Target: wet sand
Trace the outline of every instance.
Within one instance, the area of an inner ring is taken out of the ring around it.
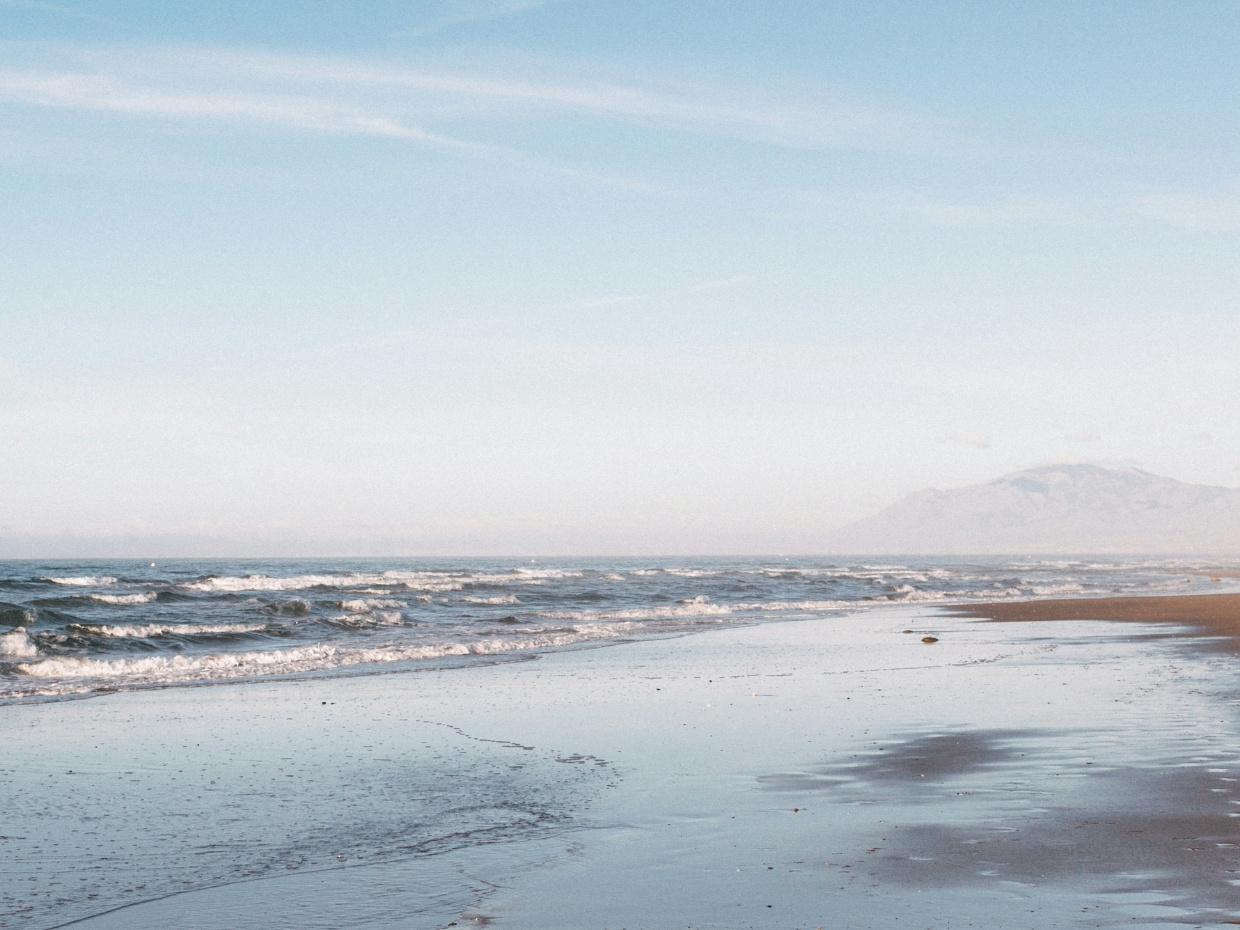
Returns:
[[[264,928],[650,928],[871,928],[1226,927],[1240,920],[1240,698],[1234,657],[1190,637],[1167,637],[1165,623],[1083,620],[990,622],[905,607],[849,617],[774,624],[560,654],[498,667],[105,695],[89,700],[1,709],[0,792],[7,800],[0,840],[0,926],[100,930]]]
[[[1214,635],[1240,636],[1240,593],[1217,594],[1045,600],[972,604],[953,608],[953,612],[961,616],[1011,622],[1078,620],[1094,620],[1191,625]]]

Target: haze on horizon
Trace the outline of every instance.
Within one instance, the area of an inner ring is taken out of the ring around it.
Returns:
[[[867,516],[915,489],[961,487],[1042,463],[1128,464],[1185,482],[1240,485],[1240,320],[1237,316],[1240,173],[1234,114],[1240,109],[1240,6],[1230,3],[624,3],[578,0],[446,0],[432,3],[214,2],[184,8],[140,0],[0,1],[0,555],[475,553],[814,552],[831,529]]]

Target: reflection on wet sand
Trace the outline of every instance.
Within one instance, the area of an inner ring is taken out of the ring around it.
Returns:
[[[787,791],[837,790],[846,788],[855,791],[891,783],[916,785],[918,798],[947,779],[994,768],[1025,753],[1015,750],[1022,731],[1002,731],[966,731],[920,735],[867,752],[852,754],[847,761],[836,762],[801,773],[783,773],[759,777],[759,782],[766,790]]]
[[[1163,917],[1175,912],[1179,920],[1232,922],[1240,874],[1240,760],[1229,755],[1137,764],[1111,764],[1112,746],[1089,731],[967,730],[915,736],[807,770],[761,776],[762,789],[805,797],[818,792],[829,804],[880,804],[886,829],[862,859],[867,875],[887,885],[936,888],[1011,884],[1033,887],[1050,883],[1107,900],[1155,900]]]

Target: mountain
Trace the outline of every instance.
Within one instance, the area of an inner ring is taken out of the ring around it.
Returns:
[[[1135,468],[1107,468],[1081,464],[1045,466],[1012,473],[983,484],[948,490],[928,489],[914,492],[877,514],[836,530],[829,543],[830,551],[845,553],[955,554],[1018,553],[1094,553],[1219,554],[1240,552],[1240,489],[1192,484],[1158,476]]]

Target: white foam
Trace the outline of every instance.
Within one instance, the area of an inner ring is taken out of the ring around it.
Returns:
[[[583,572],[574,570],[550,569],[537,569],[517,568],[511,573],[504,573],[488,576],[479,577],[488,577],[498,580],[502,580],[506,574],[515,574],[519,580],[526,583],[560,579],[581,577]]]
[[[943,591],[924,591],[916,589],[909,585],[901,585],[896,589],[896,593],[885,598],[890,601],[905,603],[911,603],[942,600],[960,596],[955,594],[951,595]]]
[[[536,615],[547,619],[593,621],[619,620],[636,621],[652,621],[720,617],[757,612],[799,612],[861,608],[865,606],[862,602],[840,600],[749,602],[730,604],[714,604],[702,595],[694,598],[680,601],[676,605],[596,611],[553,611],[541,612]]]
[[[810,568],[790,565],[780,567],[705,569],[670,567],[632,570],[630,574],[636,576],[664,575],[690,579],[710,579],[738,575],[752,575],[774,578],[790,576],[873,582],[898,579],[902,582],[916,582],[921,583],[957,577],[960,573],[950,570],[940,569],[916,570],[903,566],[864,566],[849,568]],[[610,580],[622,580],[609,574],[604,576]]]
[[[158,595],[154,592],[147,592],[143,593],[119,595],[101,594],[92,594],[88,597],[101,602],[116,605],[135,605],[149,603],[155,600]]]
[[[407,606],[404,602],[392,599],[361,598],[340,602],[340,608],[346,611],[354,613],[361,613],[379,609],[399,609]]]
[[[398,611],[369,611],[362,613],[350,613],[339,617],[333,618],[333,622],[341,626],[352,628],[365,628],[386,625],[398,625],[403,623],[404,619],[402,614]]]
[[[635,608],[627,608],[598,611],[554,611],[541,612],[536,615],[548,619],[571,620],[667,620],[699,617],[728,615],[744,605],[720,605],[702,601],[693,600],[666,606]]]
[[[1049,596],[1071,594],[1081,594],[1085,592],[1084,586],[1077,583],[1066,583],[1062,584],[1029,585],[1029,593],[1038,596]]]
[[[623,625],[595,626],[585,625],[568,630],[520,637],[496,637],[477,641],[364,648],[323,644],[283,650],[225,653],[194,657],[178,655],[123,659],[51,658],[17,665],[18,670],[28,676],[43,679],[127,679],[131,682],[144,684],[306,672],[357,665],[431,659],[451,656],[492,655],[535,649],[542,649],[613,637],[624,629]]]
[[[50,577],[44,580],[57,584],[69,586],[103,586],[112,585],[117,583],[117,578],[109,576],[72,576],[68,577]]]
[[[270,577],[265,575],[235,576],[216,576],[185,584],[184,588],[207,592],[231,592],[300,590],[315,587],[349,588],[363,586],[401,587],[412,590],[437,591],[453,591],[462,589],[465,580],[428,572],[393,572],[379,573],[353,573],[342,575],[315,574],[286,577]]]
[[[507,605],[519,603],[518,598],[514,595],[508,595],[489,597],[460,597],[461,602],[479,605]]]
[[[751,609],[765,611],[807,611],[852,609],[863,605],[856,601],[830,600],[825,600],[807,601],[780,601],[738,605],[739,607],[747,610]]]
[[[43,678],[111,678],[126,677],[142,679],[176,680],[185,678],[228,677],[228,672],[252,673],[292,669],[302,664],[334,656],[335,647],[321,645],[287,650],[217,654],[197,657],[175,656],[156,656],[128,659],[53,658],[34,663],[21,664],[17,668],[26,675]]]
[[[19,658],[35,657],[38,653],[37,647],[23,627],[18,627],[5,634],[0,634],[0,656]]]
[[[259,574],[244,576],[214,576],[184,584],[187,589],[208,592],[232,592],[300,590],[315,587],[350,588],[377,587],[381,589],[396,587],[417,591],[438,592],[459,591],[468,584],[507,584],[540,585],[550,580],[581,577],[583,573],[575,570],[517,568],[506,572],[454,572],[415,571],[356,572],[341,574],[310,574],[281,577],[275,577]]]
[[[136,625],[97,625],[75,624],[73,628],[102,636],[113,637],[145,638],[172,635],[240,634],[261,631],[267,628],[266,624],[251,624],[234,623],[209,625],[201,624],[158,624]]]

